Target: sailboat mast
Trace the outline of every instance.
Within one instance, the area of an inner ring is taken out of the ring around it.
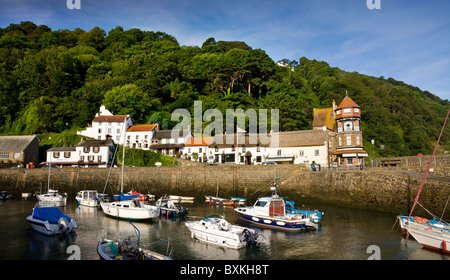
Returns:
[[[125,149],[126,137],[126,133],[124,132],[123,149],[122,163],[122,167],[121,184],[121,197],[123,194],[124,176],[125,156]],[[125,118],[124,126],[124,130],[125,132],[126,128],[125,124],[126,122],[126,116]]]
[[[449,109],[439,136],[434,149],[433,153],[431,157],[426,171],[420,187],[415,199],[410,213],[408,218],[408,222],[409,220],[415,207],[417,203],[422,189],[425,182],[430,168],[436,152],[438,145],[442,135],[447,121],[450,113],[450,109]]]

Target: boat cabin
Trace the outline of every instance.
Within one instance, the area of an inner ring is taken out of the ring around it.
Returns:
[[[281,198],[265,197],[261,197],[255,202],[254,207],[255,213],[262,215],[273,217],[278,216],[285,216],[285,203],[283,199]]]

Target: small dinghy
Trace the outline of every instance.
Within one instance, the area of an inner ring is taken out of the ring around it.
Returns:
[[[131,241],[130,237],[121,241],[115,241],[108,239],[104,236],[100,235],[100,240],[97,246],[97,252],[101,260],[171,260],[171,258],[162,254],[149,250],[139,247],[140,236],[140,232],[130,221],[130,223],[134,228],[138,238],[137,244],[135,246]]]
[[[190,230],[192,238],[196,238],[202,241],[217,245],[238,249],[248,246],[260,247],[256,240],[258,237],[258,230],[234,225],[231,224],[218,214],[210,214],[200,221],[189,221],[185,223],[186,227]]]
[[[49,236],[62,234],[67,233],[73,233],[77,228],[77,224],[75,220],[64,214],[56,207],[41,207],[39,208],[34,208],[32,214],[26,218],[26,219],[34,230]]]

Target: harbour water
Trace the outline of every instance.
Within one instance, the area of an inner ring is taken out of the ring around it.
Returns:
[[[144,247],[164,254],[168,254],[175,260],[364,260],[372,258],[387,260],[449,260],[450,256],[424,249],[414,240],[405,240],[397,226],[393,228],[396,215],[373,211],[352,209],[305,201],[296,203],[297,208],[318,209],[325,213],[320,228],[315,231],[289,232],[270,229],[259,229],[264,238],[260,238],[260,248],[246,248],[238,250],[219,247],[194,240],[185,226],[183,217],[171,218],[161,217],[155,221],[134,223],[140,231],[140,244]],[[0,260],[65,260],[70,259],[93,260],[99,259],[96,249],[101,231],[107,231],[108,237],[122,239],[128,237],[135,241],[137,240],[135,231],[128,221],[114,219],[106,216],[101,209],[79,206],[73,197],[69,197],[66,205],[59,207],[64,213],[77,221],[78,227],[76,234],[66,237],[47,237],[33,231],[25,218],[31,214],[36,202],[35,197],[24,199],[15,197],[7,201],[0,202],[0,238],[2,245],[0,252]],[[197,198],[195,203],[181,204],[189,209],[189,219],[200,219],[211,213],[222,214],[229,222],[246,226],[252,226],[237,219],[232,208],[214,207]]]

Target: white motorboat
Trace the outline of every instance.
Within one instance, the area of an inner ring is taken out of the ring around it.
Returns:
[[[187,208],[183,207],[178,204],[177,204],[169,197],[165,196],[158,199],[155,204],[160,209],[160,213],[163,215],[171,216],[172,215],[182,215],[187,214],[188,210]]]
[[[98,193],[96,190],[82,190],[77,193],[76,199],[80,205],[85,206],[95,207],[99,206],[99,202]]]
[[[73,233],[77,229],[77,225],[76,221],[68,216],[64,215],[57,207],[42,207],[38,208],[34,208],[32,214],[25,219],[30,223],[32,229],[38,232],[48,236],[61,234],[66,233]]]
[[[251,229],[244,227],[233,225],[224,219],[221,215],[215,214],[210,214],[200,221],[189,221],[185,223],[186,227],[190,230],[192,239],[193,237],[202,241],[221,246],[237,249],[249,246],[260,246],[256,241],[258,237],[258,231],[255,229]]]

